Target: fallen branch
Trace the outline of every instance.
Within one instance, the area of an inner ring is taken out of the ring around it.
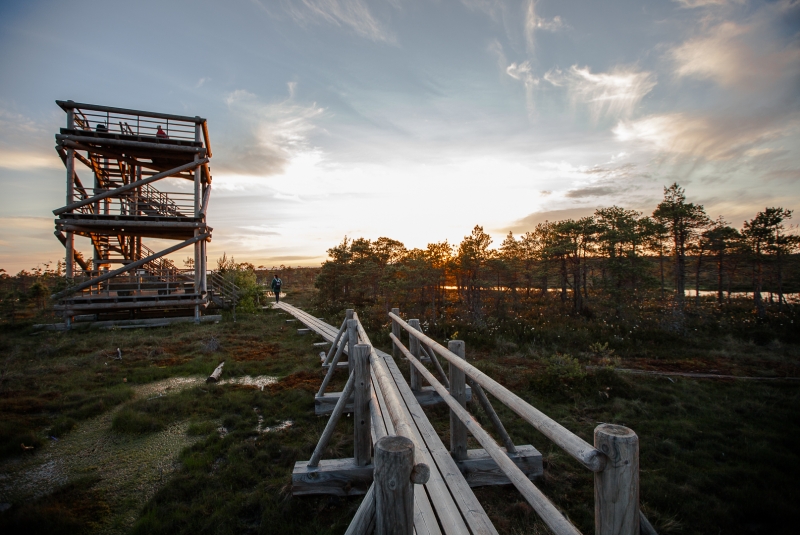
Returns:
[[[225,363],[224,360],[221,364],[220,363],[208,378],[207,378],[206,382],[209,383],[214,382],[214,383],[218,382],[222,372]]]

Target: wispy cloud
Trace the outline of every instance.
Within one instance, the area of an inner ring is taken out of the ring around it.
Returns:
[[[215,167],[221,167],[223,172],[264,176],[277,174],[283,171],[290,160],[295,156],[303,152],[312,150],[307,137],[316,128],[313,121],[321,116],[325,110],[314,103],[310,105],[297,104],[291,99],[277,103],[267,104],[261,102],[257,96],[245,90],[236,90],[226,96],[225,102],[229,110],[238,117],[243,127],[242,133],[233,136],[224,152],[225,156],[215,160]]]
[[[0,148],[0,168],[19,170],[29,170],[37,168],[62,168],[63,164],[55,151],[40,152],[21,150],[8,150]]]
[[[0,106],[0,168],[23,170],[38,168],[61,168],[62,164],[56,152],[52,150],[53,142],[53,131],[29,117]]]
[[[492,54],[496,58],[497,64],[500,69],[504,71],[508,64],[503,46],[497,39],[493,39],[487,47],[488,52]]]
[[[595,165],[582,171],[588,177],[587,181],[566,192],[565,197],[575,199],[607,196],[620,194],[629,190],[634,182],[641,183],[642,179],[650,178],[650,174],[642,172],[638,169],[637,165],[631,162],[619,165]]]
[[[619,141],[638,143],[652,150],[673,155],[702,157],[708,160],[725,160],[738,157],[750,150],[764,144],[790,135],[797,130],[800,117],[789,118],[787,122],[779,122],[770,117],[745,118],[728,116],[724,117],[696,116],[684,113],[652,115],[635,121],[620,121],[613,131]]]
[[[358,35],[376,42],[396,43],[396,39],[393,33],[380,21],[373,14],[365,0],[280,0],[279,4],[282,11],[300,25],[324,23],[346,28]],[[275,4],[270,4],[271,0],[250,0],[269,13],[274,14]]]
[[[201,77],[198,81],[195,87],[195,88],[199,88],[203,86],[208,82],[211,81],[211,77]]]
[[[536,10],[536,4],[535,0],[528,0],[525,10],[525,31],[526,41],[529,53],[533,53],[535,46],[535,33],[539,31],[547,31],[554,32],[565,28],[565,24],[559,15],[551,19],[546,19],[537,15]]]
[[[532,115],[535,111],[535,104],[533,91],[539,84],[539,79],[533,76],[531,65],[528,60],[519,64],[515,63],[510,64],[506,69],[506,73],[511,77],[522,82],[525,88],[528,113]]]
[[[694,8],[714,6],[724,6],[734,4],[744,4],[746,0],[672,0],[682,6],[680,7],[689,8]]]
[[[490,18],[496,22],[501,22],[504,18],[506,10],[506,6],[502,0],[461,0],[461,2],[464,6],[473,11],[480,11],[486,13]]]
[[[535,212],[530,214],[514,222],[507,227],[498,230],[503,233],[511,231],[520,234],[533,230],[537,224],[548,221],[552,222],[567,219],[578,219],[592,215],[599,206],[585,206],[581,207]]]
[[[633,70],[620,67],[606,73],[592,73],[588,67],[580,68],[575,64],[566,72],[556,69],[550,70],[544,75],[544,79],[554,86],[565,88],[573,105],[584,105],[588,107],[591,116],[595,121],[604,116],[613,117],[628,117],[645,96],[651,91],[656,84],[655,76],[651,72]]]
[[[667,55],[674,65],[674,73],[680,78],[709,79],[722,86],[750,91],[776,88],[782,80],[796,88],[797,78],[800,74],[800,42],[792,38],[780,38],[781,32],[776,29],[785,14],[781,8],[759,10],[749,21],[741,23],[727,21],[708,27],[704,23],[698,31],[698,35],[671,49]]]

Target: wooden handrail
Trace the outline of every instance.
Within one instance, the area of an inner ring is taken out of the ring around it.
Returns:
[[[74,102],[70,100],[66,101],[56,100],[56,104],[65,111],[76,109],[87,110],[138,116],[181,121],[198,124],[207,120],[200,117],[192,117],[154,112],[113,107]]]
[[[603,470],[607,459],[604,454],[548,416],[537,409],[478,369],[456,355],[420,331],[416,330],[394,313],[388,315],[408,332],[446,359],[450,364],[462,370],[469,377],[556,444],[586,467],[593,472],[599,472]]]
[[[352,317],[357,320],[359,342],[370,346],[370,365],[375,374],[384,396],[389,414],[395,429],[395,433],[406,437],[414,441],[415,437],[413,430],[414,425],[403,410],[404,404],[396,387],[392,386],[393,382],[386,364],[376,353],[356,313]],[[415,455],[415,466],[421,471],[427,470],[429,475],[430,469],[424,461],[418,443]]]
[[[575,526],[565,518],[543,493],[532,483],[524,473],[508,456],[474,418],[401,342],[394,334],[389,334],[392,340],[401,352],[436,391],[473,436],[492,458],[503,472],[526,499],[547,525],[557,535],[581,535]]]

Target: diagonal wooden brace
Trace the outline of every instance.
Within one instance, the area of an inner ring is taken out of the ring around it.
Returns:
[[[120,187],[82,200],[52,211],[55,215],[59,215],[106,198],[115,196],[125,192],[156,181],[175,175],[184,171],[192,169],[209,162],[208,158],[203,158],[152,176],[142,180],[136,181]]]
[[[58,299],[65,296],[82,290],[103,281],[114,277],[122,273],[133,270],[146,264],[151,261],[171,253],[196,242],[204,240],[212,236],[210,233],[204,233],[164,250],[134,262],[127,264],[122,267],[104,274],[95,278],[66,289],[52,296],[53,299]]]

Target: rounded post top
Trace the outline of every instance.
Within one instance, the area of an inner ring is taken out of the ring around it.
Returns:
[[[638,438],[635,432],[629,428],[614,424],[601,424],[595,428],[595,435],[600,434],[614,437],[620,439],[629,439]]]
[[[450,340],[448,343],[448,350],[454,353],[463,358],[465,357],[465,342],[461,340]]]
[[[385,436],[378,440],[375,446],[376,450],[392,453],[398,453],[406,451],[409,451],[413,453],[414,447],[414,443],[409,438],[398,435],[392,436]]]

